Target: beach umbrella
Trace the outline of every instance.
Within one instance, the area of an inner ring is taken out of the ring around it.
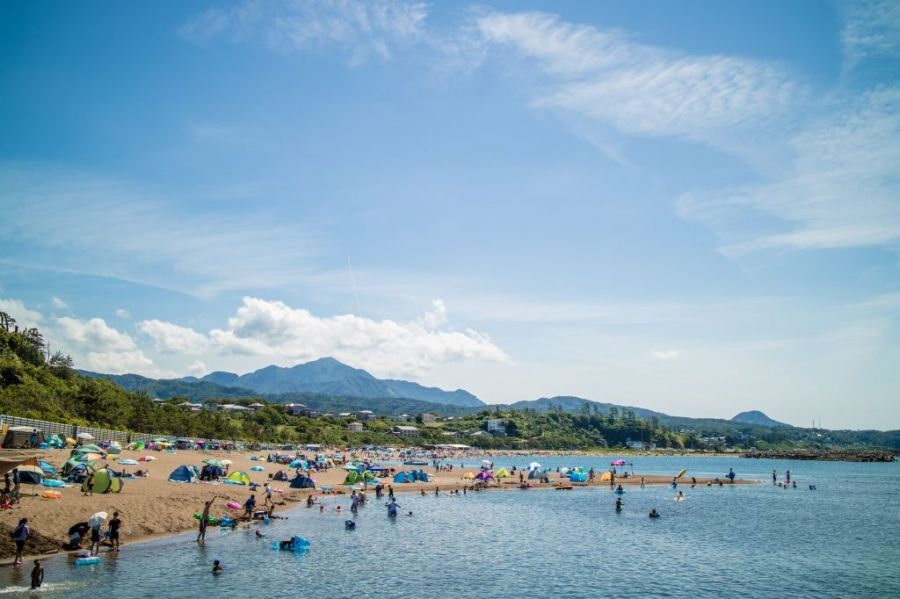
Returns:
[[[685,468],[681,470],[675,475],[675,479],[681,478],[686,473],[688,469],[686,468]]]
[[[96,527],[105,522],[108,516],[106,512],[101,511],[94,514],[89,518],[88,523],[91,527]]]
[[[82,440],[94,440],[94,436],[88,433],[84,432],[82,433],[78,433],[77,435],[77,439]]]
[[[202,463],[212,466],[217,467],[223,467],[223,462],[217,459],[213,458],[207,458],[203,460],[202,459]]]
[[[87,463],[94,462],[100,460],[103,456],[99,454],[93,453],[81,453],[77,458],[77,462]]]
[[[121,465],[128,466],[134,466],[139,465],[137,461],[133,459],[121,459],[117,462]]]
[[[489,466],[492,462],[489,460],[482,460],[481,463]]]
[[[106,451],[97,445],[95,444],[89,444],[80,446],[74,449],[74,453],[96,453],[105,455]]]
[[[626,464],[626,462],[622,459],[617,459],[611,463],[611,465],[616,466],[622,466]]]
[[[51,476],[53,477],[57,476],[57,469],[53,466],[47,462],[43,461],[38,461],[38,465],[41,469],[45,475]]]
[[[533,462],[529,464],[529,470],[535,470],[540,469],[542,468],[541,464],[540,464],[536,462]]]
[[[221,464],[227,466],[227,465],[231,465],[233,463],[231,460],[227,459],[223,459],[222,461],[221,459]]]

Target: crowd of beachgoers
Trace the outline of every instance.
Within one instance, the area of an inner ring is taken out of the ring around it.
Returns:
[[[614,492],[630,485],[704,485],[741,483],[732,476],[714,480],[685,477],[684,472],[665,476],[636,474],[622,458],[601,471],[593,468],[544,468],[533,460],[541,458],[533,452],[487,452],[471,448],[406,449],[374,448],[357,449],[320,447],[251,451],[225,451],[125,448],[113,453],[92,445],[89,452],[83,448],[35,451],[33,463],[6,473],[0,525],[8,530],[6,544],[0,544],[0,557],[20,568],[26,556],[69,551],[82,560],[97,560],[102,553],[136,541],[195,530],[198,542],[203,544],[208,526],[249,526],[282,516],[287,509],[304,505],[324,511],[331,509],[350,514],[346,526],[355,526],[352,517],[371,496],[386,503],[388,517],[404,516],[393,496],[403,492],[465,495],[490,489],[567,489],[584,485],[609,485]],[[39,484],[23,484],[22,477],[37,470],[44,472]],[[560,452],[540,452],[544,456],[569,455],[577,462],[577,456]],[[321,499],[337,496],[337,506],[325,501]],[[494,467],[498,459],[508,466]],[[615,509],[623,507],[620,496]]]

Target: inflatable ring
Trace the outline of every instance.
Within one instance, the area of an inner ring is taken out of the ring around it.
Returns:
[[[88,565],[92,565],[99,564],[100,560],[96,555],[91,557],[83,557],[75,559],[75,565],[77,566]]]
[[[58,491],[52,491],[48,490],[41,493],[41,497],[45,499],[60,499],[63,495]]]

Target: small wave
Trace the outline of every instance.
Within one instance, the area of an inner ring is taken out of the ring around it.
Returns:
[[[52,582],[44,583],[39,589],[33,590],[28,586],[13,586],[0,588],[0,596],[9,595],[21,595],[28,594],[28,596],[53,594],[71,591],[86,585],[71,581],[65,582]]]

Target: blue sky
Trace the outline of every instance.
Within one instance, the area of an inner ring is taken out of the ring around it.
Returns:
[[[40,328],[83,369],[171,376],[294,364],[329,354],[377,374],[472,391],[490,404],[562,394],[641,406],[679,415],[726,417],[750,408],[804,427],[814,419],[831,428],[900,428],[900,63],[900,4],[892,2],[523,2],[342,2],[0,3],[0,308]]]

